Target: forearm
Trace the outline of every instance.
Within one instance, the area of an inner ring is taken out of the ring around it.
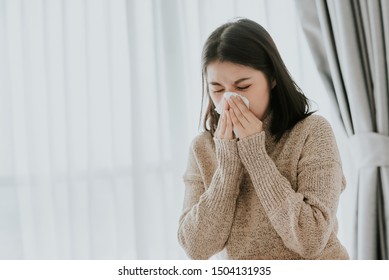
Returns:
[[[316,170],[307,168],[301,175],[299,182],[302,191],[294,191],[290,183],[279,171],[273,161],[268,155],[265,148],[264,133],[248,138],[238,144],[240,157],[249,174],[254,186],[257,196],[264,208],[266,213],[274,228],[282,239],[287,247],[307,258],[312,258],[321,252],[326,244],[331,233],[339,194],[339,187],[342,173],[339,170],[338,164],[334,162],[327,166],[321,166]]]
[[[237,153],[236,143],[232,141],[215,141],[218,165],[209,186],[205,186],[200,177],[195,181],[193,177],[185,180],[187,191],[184,204],[184,211],[180,218],[178,237],[179,241],[189,256],[194,259],[207,259],[224,248],[225,243],[229,236],[234,216],[237,197],[239,193],[239,185],[242,175],[243,168]],[[202,189],[201,193],[196,193]]]
[[[185,210],[180,219],[179,231],[178,236],[180,243],[187,253],[193,259],[207,259],[223,249],[230,233],[235,211],[237,192],[230,189],[238,184],[240,174],[236,174],[236,177],[229,181],[228,184],[223,180],[219,171],[217,171],[214,176],[211,184],[207,190],[201,196],[198,202],[190,208]]]

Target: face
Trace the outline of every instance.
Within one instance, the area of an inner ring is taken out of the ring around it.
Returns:
[[[250,109],[258,119],[262,120],[268,110],[270,95],[270,88],[266,77],[264,73],[260,71],[250,67],[229,62],[224,62],[217,61],[210,63],[207,67],[207,75],[206,77],[211,99],[216,107],[222,100],[224,92],[234,92],[244,96],[248,99],[250,103],[249,107]]]

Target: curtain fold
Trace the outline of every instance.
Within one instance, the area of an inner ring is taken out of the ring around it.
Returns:
[[[349,231],[350,255],[356,259],[388,259],[388,242],[389,234],[387,229],[389,216],[388,208],[389,176],[389,103],[388,93],[389,81],[388,75],[389,37],[389,9],[387,1],[374,0],[370,1],[358,0],[346,1],[324,0],[295,0],[299,14],[300,20],[318,68],[330,97],[337,116],[348,138],[343,148],[349,149],[352,161],[344,163],[352,166],[357,178],[349,178],[347,203],[342,204],[340,210],[349,213],[347,217],[353,221],[353,230]]]

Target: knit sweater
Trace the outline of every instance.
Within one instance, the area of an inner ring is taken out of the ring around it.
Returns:
[[[191,259],[208,259],[218,253],[227,259],[349,259],[348,253],[337,238],[338,223],[336,216],[339,197],[346,184],[334,135],[330,125],[322,116],[312,115],[299,122],[291,129],[284,133],[280,141],[276,141],[269,131],[269,125],[271,121],[271,113],[263,121],[264,131],[240,140],[229,140],[213,138],[209,132],[203,132],[192,141],[186,171],[183,177],[186,188],[184,200],[183,212],[179,219],[178,240]]]

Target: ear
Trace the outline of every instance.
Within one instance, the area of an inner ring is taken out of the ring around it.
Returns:
[[[276,85],[277,84],[275,79],[273,79],[271,83],[271,89],[273,89]]]

